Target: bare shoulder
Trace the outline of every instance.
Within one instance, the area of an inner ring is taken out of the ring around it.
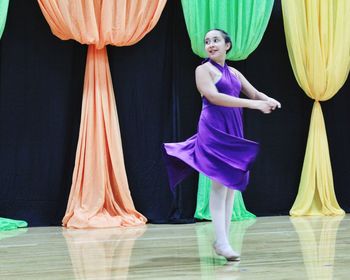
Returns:
[[[241,73],[236,69],[230,66],[229,67],[230,72],[237,76],[238,77],[239,77]]]
[[[207,61],[206,63],[204,63],[196,67],[196,73],[197,71],[202,72],[210,72],[210,69]]]
[[[201,76],[211,74],[210,68],[208,64],[207,63],[203,63],[205,64],[202,64],[196,67],[196,68],[195,72],[197,76],[199,75]]]

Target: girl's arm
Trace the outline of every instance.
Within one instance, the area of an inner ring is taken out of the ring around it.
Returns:
[[[238,70],[234,70],[236,74],[241,82],[242,86],[242,92],[249,98],[255,100],[262,100],[267,101],[271,105],[273,110],[277,107],[277,108],[281,108],[281,103],[276,100],[259,91],[254,87],[251,85],[249,81],[245,78],[243,74],[241,74]]]
[[[210,75],[208,67],[204,64],[197,67],[195,72],[197,88],[203,97],[204,95],[208,101],[213,104],[221,106],[230,107],[240,107],[260,110],[264,113],[270,113],[273,107],[265,100],[252,100],[234,97],[218,92],[214,84]]]

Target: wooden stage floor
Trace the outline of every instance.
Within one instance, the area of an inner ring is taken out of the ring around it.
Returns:
[[[212,224],[207,222],[183,225],[154,225],[150,224],[140,228],[112,229],[70,230],[59,227],[42,227],[22,229],[0,233],[0,280],[53,279],[212,279],[247,279],[251,280],[266,279],[272,280],[291,279],[350,279],[350,214],[343,217],[314,217],[292,218],[287,216],[271,217],[262,217],[251,221],[233,222],[230,237],[233,247],[241,253],[241,261],[229,263],[222,258],[215,255],[211,247],[213,236]]]

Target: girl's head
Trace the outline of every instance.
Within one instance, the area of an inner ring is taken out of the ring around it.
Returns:
[[[205,41],[205,49],[209,57],[212,58],[223,55],[226,56],[226,52],[227,54],[232,48],[232,42],[230,37],[226,31],[219,29],[213,29],[211,30],[210,30],[206,33],[204,43]]]

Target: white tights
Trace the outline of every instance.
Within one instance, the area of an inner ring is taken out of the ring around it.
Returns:
[[[210,195],[210,210],[214,227],[216,238],[216,244],[220,246],[227,246],[231,247],[229,244],[229,232],[233,207],[234,194],[234,190],[228,188],[215,181],[212,181],[212,187]]]

